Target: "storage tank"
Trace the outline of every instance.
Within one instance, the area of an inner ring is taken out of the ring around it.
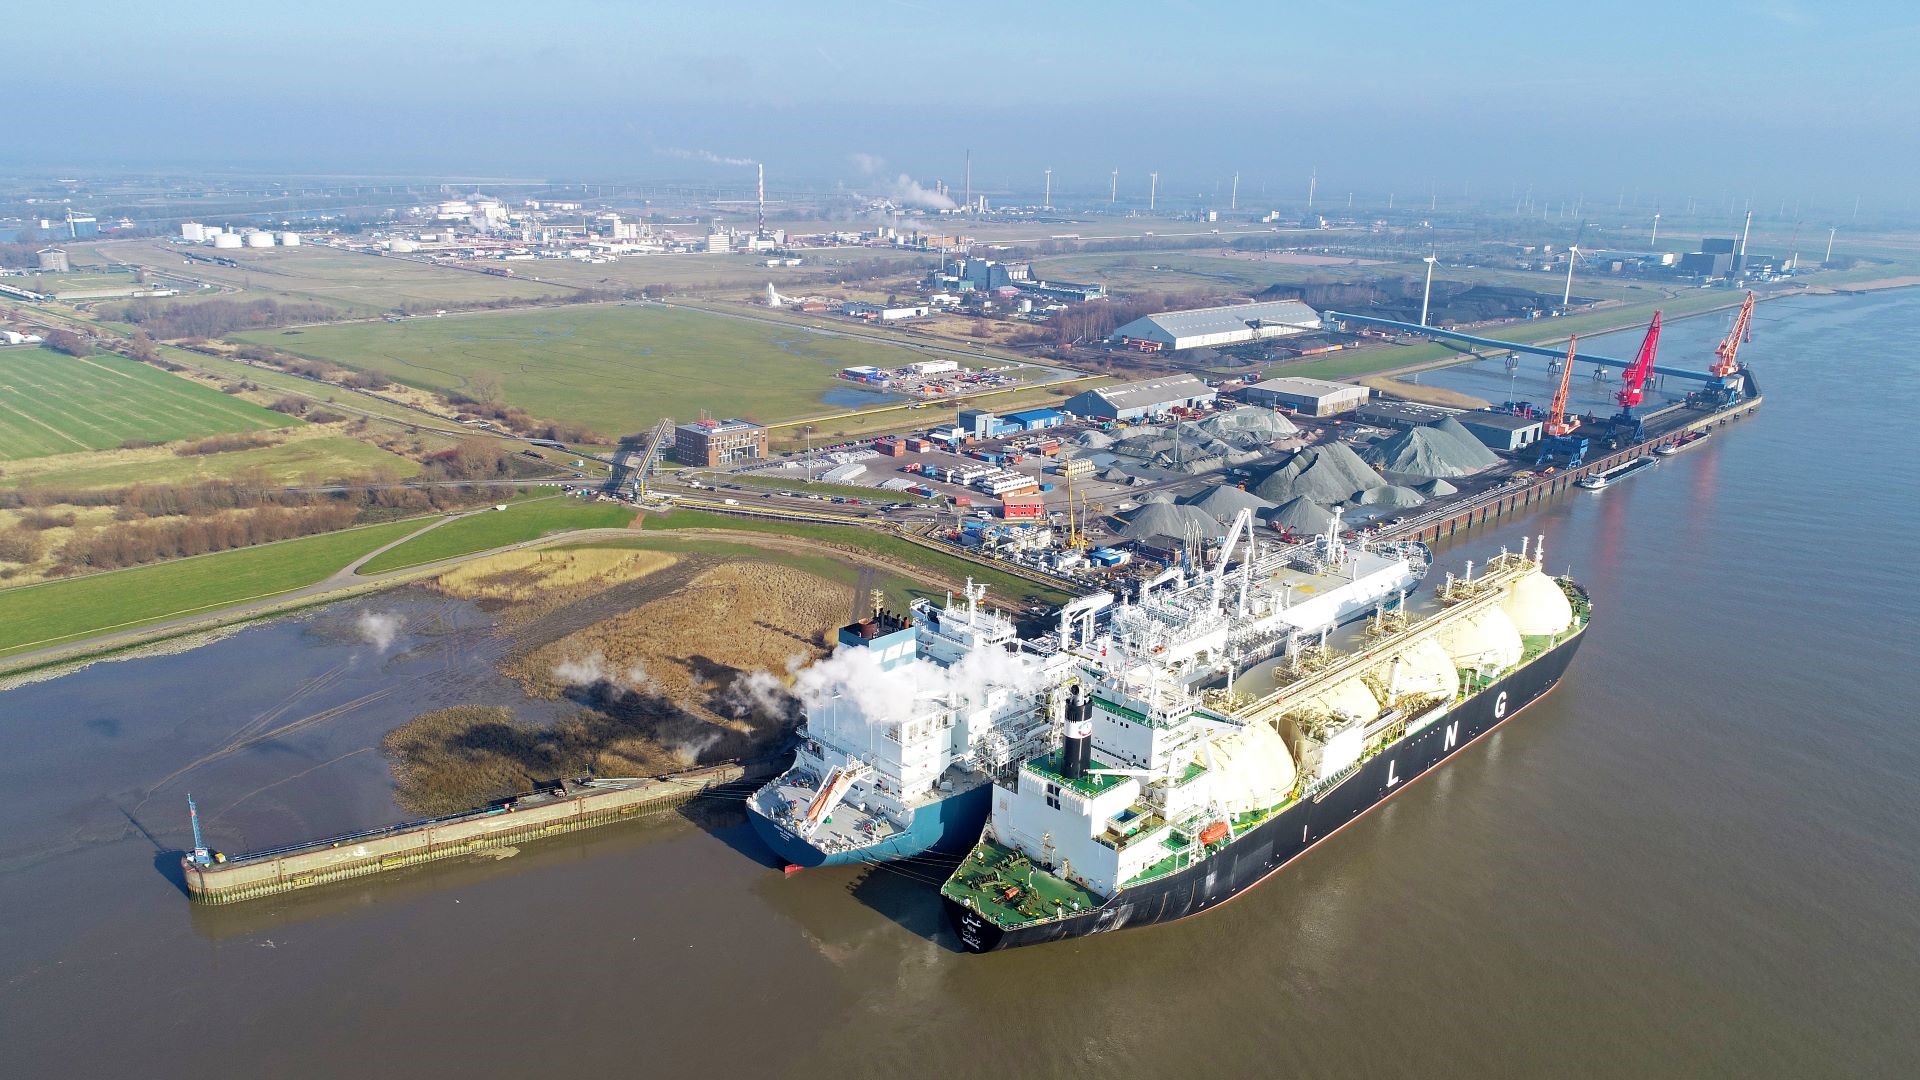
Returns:
[[[1356,677],[1340,682],[1294,704],[1287,710],[1288,714],[1325,720],[1336,719],[1370,721],[1380,713],[1380,704],[1361,679]]]
[[[214,247],[221,249],[237,249],[243,246],[241,237],[237,233],[223,232],[214,235],[213,239]]]
[[[301,241],[300,234],[293,232],[283,232],[279,234],[279,243],[283,246],[291,247],[300,245]]]
[[[1519,633],[1512,620],[1500,608],[1492,607],[1451,623],[1437,635],[1439,643],[1449,655],[1457,668],[1490,668],[1501,670],[1515,666],[1522,657],[1523,648]]]
[[[1198,761],[1210,769],[1212,790],[1222,808],[1231,814],[1243,814],[1270,808],[1285,800],[1296,780],[1296,766],[1286,744],[1272,728],[1263,723],[1254,723],[1212,744],[1208,754]]]
[[[194,222],[187,222],[180,226],[182,239],[191,242],[197,243],[204,242],[207,238],[207,228],[202,224]]]
[[[1518,633],[1525,636],[1545,636],[1561,633],[1571,626],[1573,619],[1572,607],[1564,591],[1543,572],[1536,570],[1515,581],[1501,602],[1501,608],[1515,624]]]
[[[1396,655],[1398,666],[1396,670],[1392,659],[1367,674],[1373,689],[1383,697],[1390,690],[1399,700],[1409,696],[1429,696],[1452,697],[1458,690],[1459,675],[1452,659],[1444,648],[1432,638],[1423,638],[1410,648]]]
[[[258,231],[246,234],[245,245],[250,248],[266,248],[274,246],[274,238],[272,232],[262,231]]]

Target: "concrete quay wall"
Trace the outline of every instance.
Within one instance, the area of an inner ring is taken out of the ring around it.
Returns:
[[[200,904],[228,904],[333,883],[487,849],[529,842],[674,808],[702,794],[747,778],[750,770],[736,763],[664,778],[644,780],[630,787],[583,791],[570,797],[521,809],[484,811],[453,819],[441,819],[340,839],[239,857],[208,867],[182,861],[190,899]]]

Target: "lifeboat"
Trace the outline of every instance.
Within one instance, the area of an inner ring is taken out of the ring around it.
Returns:
[[[1209,824],[1199,833],[1199,840],[1201,844],[1208,845],[1216,843],[1227,838],[1230,830],[1227,821],[1219,820]]]

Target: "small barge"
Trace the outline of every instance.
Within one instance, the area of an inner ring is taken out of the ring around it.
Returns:
[[[1654,453],[1659,456],[1672,456],[1710,438],[1712,434],[1711,429],[1702,429],[1687,432],[1678,438],[1655,448]]]
[[[1589,490],[1600,490],[1629,476],[1644,469],[1653,467],[1658,461],[1652,457],[1639,457],[1618,466],[1586,476],[1576,482],[1579,487]]]

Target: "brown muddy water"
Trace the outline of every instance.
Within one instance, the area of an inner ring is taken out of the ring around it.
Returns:
[[[187,836],[184,795],[197,796],[215,845],[239,851],[401,817],[375,745],[387,728],[424,709],[480,700],[536,709],[493,673],[482,618],[472,608],[406,593],[361,600],[174,655],[106,664],[0,694],[0,1074],[20,1076],[527,1076],[532,1074],[882,1076],[1912,1076],[1920,1056],[1920,660],[1920,524],[1911,419],[1920,408],[1920,291],[1856,298],[1811,298],[1764,305],[1750,356],[1769,398],[1759,416],[1606,492],[1581,492],[1441,552],[1441,570],[1544,531],[1555,568],[1571,567],[1595,595],[1595,626],[1565,683],[1498,733],[1231,906],[1180,924],[986,957],[958,954],[935,904],[936,868],[778,873],[732,804],[528,847],[512,858],[443,865],[220,910],[190,908],[169,870]],[[1719,319],[1670,325],[1662,361],[1702,367]],[[398,637],[382,651],[358,632],[361,611],[398,616]],[[220,755],[237,737],[278,728],[279,735]]]

